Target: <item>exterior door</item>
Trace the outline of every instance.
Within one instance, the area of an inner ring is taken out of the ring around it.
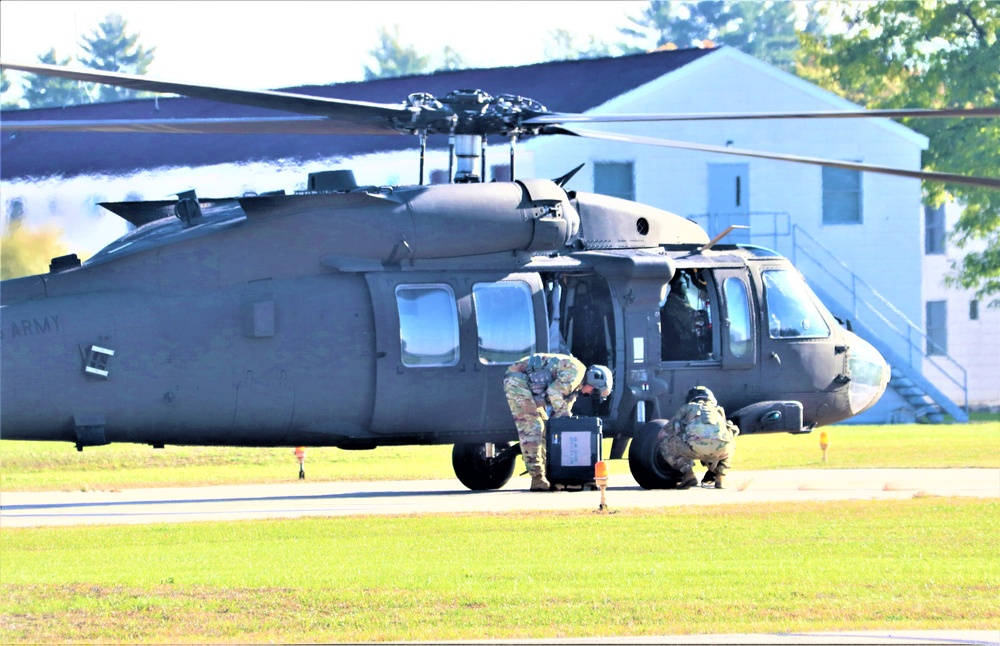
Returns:
[[[722,241],[731,244],[739,243],[750,244],[749,165],[745,163],[728,164],[708,164],[708,225],[709,235],[713,237],[726,229],[729,225],[740,225],[748,228],[734,230]]]

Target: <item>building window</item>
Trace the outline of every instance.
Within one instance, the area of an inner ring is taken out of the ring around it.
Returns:
[[[926,306],[926,313],[927,355],[947,355],[947,301],[927,301]]]
[[[491,166],[493,181],[500,182],[509,182],[512,180],[511,175],[511,169],[510,164],[500,164]]]
[[[594,192],[600,194],[631,200],[635,198],[634,162],[594,162]]]
[[[8,223],[13,223],[20,222],[24,217],[24,202],[22,198],[15,198],[7,201],[7,219]]]
[[[945,221],[944,204],[937,207],[924,206],[925,228],[925,254],[930,255],[937,255],[945,253]]]
[[[979,320],[979,300],[971,300],[969,308],[969,320]]]
[[[822,172],[823,208],[823,224],[862,224],[862,216],[861,173],[857,171],[830,167],[823,167]]]
[[[518,281],[504,281],[495,283],[481,283],[473,285],[473,297],[478,331],[479,361],[484,364],[509,364],[535,352],[535,323],[531,290],[526,283]]]
[[[398,309],[400,327],[401,361],[407,367],[455,366],[459,360],[459,331],[456,301],[451,287],[443,284],[426,284],[422,285],[398,285],[395,291]]]

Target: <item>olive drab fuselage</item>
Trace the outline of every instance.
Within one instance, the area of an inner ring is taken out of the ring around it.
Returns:
[[[708,386],[744,432],[805,429],[846,419],[874,402],[885,388],[882,358],[839,325],[813,296],[786,258],[759,248],[718,246],[702,251],[708,237],[697,225],[670,213],[615,198],[565,191],[552,182],[537,180],[206,200],[175,218],[159,202],[108,205],[139,227],[82,264],[58,261],[48,274],[6,281],[2,285],[2,438],[67,441],[82,447],[113,442],[196,445],[372,447],[382,445],[517,441],[501,382],[510,363],[533,352],[569,352],[586,365],[608,365],[614,376],[615,389],[601,405],[581,397],[576,412],[604,417],[606,437],[629,438],[646,419],[669,418],[692,386]],[[683,359],[663,352],[668,284],[681,273],[689,275],[690,303],[697,311],[699,347]]]

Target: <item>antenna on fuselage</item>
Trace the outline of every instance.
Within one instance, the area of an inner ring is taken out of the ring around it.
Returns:
[[[731,225],[724,230],[724,231],[717,235],[704,246],[697,250],[697,253],[703,253],[711,248],[731,232],[736,229],[749,229],[749,226],[743,225]]]

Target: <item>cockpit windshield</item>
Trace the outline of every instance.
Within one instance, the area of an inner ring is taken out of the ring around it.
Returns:
[[[769,333],[772,338],[825,338],[830,336],[831,331],[824,314],[825,308],[796,271],[784,269],[763,271],[763,277],[769,324]]]

